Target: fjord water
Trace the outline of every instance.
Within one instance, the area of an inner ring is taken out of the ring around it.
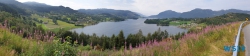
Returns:
[[[118,22],[101,22],[95,25],[89,26],[87,26],[83,28],[77,28],[70,31],[75,31],[80,34],[81,32],[82,34],[82,32],[86,34],[93,35],[94,32],[97,36],[107,35],[105,36],[112,36],[112,34],[118,35],[121,30],[123,30],[124,36],[126,37],[130,34],[134,34],[138,33],[141,28],[142,31],[144,36],[147,36],[148,33],[152,33],[151,34],[158,30],[160,27],[161,31],[167,30],[170,35],[174,35],[179,33],[180,32],[188,32],[186,31],[188,30],[179,28],[176,26],[158,26],[155,24],[146,24],[143,22],[147,19],[136,19],[138,20],[131,19],[127,19],[129,20]]]

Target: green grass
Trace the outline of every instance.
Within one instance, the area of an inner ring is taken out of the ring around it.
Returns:
[[[36,43],[35,41],[30,41],[26,39],[21,39],[23,38],[15,34],[11,33],[8,31],[1,28],[0,29],[0,44],[1,42],[0,48],[1,46],[0,51],[1,49],[0,54],[1,55],[13,56],[20,55],[25,55],[24,53],[28,52],[29,51],[33,50],[33,47],[38,45]],[[38,51],[40,50],[36,49],[37,52],[40,52]]]
[[[191,24],[191,21],[172,21],[171,20],[170,25],[179,25],[187,23],[187,24]]]
[[[10,32],[6,29],[4,29],[0,27],[0,56],[64,56],[62,55],[69,56],[73,56],[77,55],[78,50],[89,50],[90,47],[88,46],[84,47],[86,46],[73,47],[72,44],[71,43],[67,41],[63,43],[60,42],[58,38],[54,38],[54,40],[52,41],[48,41],[46,42],[38,40],[33,39],[29,39],[23,38],[20,36],[23,34],[15,34]],[[73,45],[77,45],[78,44],[73,44]],[[69,38],[66,39],[70,39],[70,36]],[[34,36],[33,38],[35,38]]]
[[[36,19],[41,20],[44,22],[48,22],[48,24],[43,24],[36,22],[37,25],[44,25],[42,26],[46,28],[45,29],[51,30],[56,32],[60,30],[58,29],[64,28],[62,29],[69,30],[75,28],[77,28],[81,26],[76,26],[73,24],[69,24],[71,23],[64,22],[60,20],[57,20],[58,25],[55,25],[53,21],[51,21],[53,20],[45,17],[43,17],[39,16],[35,14],[34,14],[30,17],[34,18],[38,18]]]

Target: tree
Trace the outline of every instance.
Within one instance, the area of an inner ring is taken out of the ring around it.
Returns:
[[[169,34],[168,33],[165,29],[164,34],[166,39],[167,38]]]
[[[58,25],[57,20],[55,19],[53,19],[54,24],[57,25]]]
[[[137,34],[139,37],[142,37],[143,35],[141,28]]]
[[[151,35],[151,33],[148,33],[146,40],[149,41],[147,40],[152,40],[153,39]]]
[[[119,48],[124,45],[125,39],[124,35],[122,30],[121,30],[118,36],[118,41],[117,39],[118,43],[118,48]]]
[[[43,21],[41,20],[38,22],[43,23]]]
[[[111,38],[111,45],[110,43],[111,46],[109,47],[117,46],[117,41],[118,41],[116,36],[113,34]]]
[[[33,26],[37,26],[36,23],[33,22],[32,26],[33,24]]]

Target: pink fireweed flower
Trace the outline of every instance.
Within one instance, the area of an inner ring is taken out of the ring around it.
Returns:
[[[140,46],[136,45],[136,49],[137,48]]]
[[[127,48],[126,45],[127,44],[125,40],[125,45],[124,43],[125,48],[124,46],[125,52]]]
[[[62,56],[64,56],[64,51],[62,51]]]
[[[5,20],[4,27],[5,29],[7,26],[7,20]]]
[[[54,38],[52,36],[49,41],[50,42],[52,42]]]
[[[23,31],[19,30],[19,34],[21,34],[21,32]]]
[[[84,46],[83,44],[84,44],[82,40],[81,45]]]
[[[37,41],[37,44],[40,45],[40,43],[41,42]]]
[[[115,44],[113,47],[115,51],[116,49]]]
[[[77,38],[75,42],[78,43],[78,42]]]
[[[62,38],[59,38],[59,41],[62,41]]]
[[[145,48],[146,46],[144,42],[142,42],[141,46],[142,44],[142,48]]]
[[[129,46],[130,50],[132,50],[132,46],[131,42]]]
[[[151,41],[150,40],[146,42],[149,42],[147,44],[148,46],[151,45]]]
[[[66,42],[64,38],[63,40],[63,43]]]
[[[155,38],[154,41],[153,45],[159,46],[157,45],[159,45],[157,41],[156,40]]]
[[[90,44],[91,48],[92,46],[92,41]]]

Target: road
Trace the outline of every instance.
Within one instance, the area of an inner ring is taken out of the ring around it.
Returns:
[[[249,24],[242,29],[242,30],[244,34],[244,40],[245,38],[244,43],[244,44],[246,48],[245,47],[246,53],[245,51],[246,56],[249,56],[250,54],[250,43],[249,45],[250,41],[250,24]],[[247,45],[247,43],[248,43],[248,44]]]

